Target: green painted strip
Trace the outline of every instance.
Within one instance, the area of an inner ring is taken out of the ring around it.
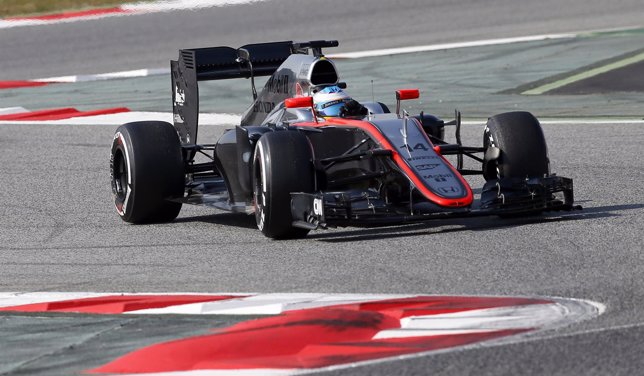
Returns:
[[[644,60],[644,52],[643,52],[634,56],[599,67],[573,75],[569,77],[522,92],[523,95],[540,95],[552,90],[586,79],[617,69],[633,64],[637,63]]]
[[[621,28],[610,30],[605,30],[593,31],[586,33],[582,33],[578,35],[581,37],[590,37],[613,36],[620,36],[637,35],[644,34],[644,28],[640,27],[636,27],[632,28]]]

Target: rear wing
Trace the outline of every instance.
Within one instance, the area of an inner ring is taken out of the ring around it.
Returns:
[[[317,56],[322,56],[321,48],[339,46],[337,41],[323,41],[297,42],[287,41],[245,45],[237,49],[229,47],[215,47],[192,49],[183,49],[179,51],[179,59],[171,62],[171,68],[173,115],[174,124],[183,145],[196,145],[198,124],[199,100],[198,81],[230,79],[239,78],[249,78],[272,75],[289,56],[296,53],[305,54],[310,50]]]

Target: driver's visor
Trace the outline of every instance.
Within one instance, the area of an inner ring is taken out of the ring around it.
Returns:
[[[318,105],[317,108],[318,112],[323,116],[331,117],[335,116],[339,116],[340,110],[349,99],[340,99],[331,101]]]

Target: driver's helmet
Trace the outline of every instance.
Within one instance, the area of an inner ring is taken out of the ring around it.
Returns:
[[[333,85],[335,86],[329,86],[322,89],[313,95],[314,106],[319,115],[325,117],[332,117],[339,116],[340,110],[346,102],[350,101],[351,99],[340,87]]]

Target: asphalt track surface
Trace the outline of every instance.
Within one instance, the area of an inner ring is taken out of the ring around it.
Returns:
[[[476,348],[337,371],[337,375],[488,374],[638,374],[644,365],[644,320],[643,245],[644,215],[643,160],[644,127],[639,123],[590,124],[573,118],[568,124],[544,124],[553,171],[575,179],[575,194],[584,211],[521,219],[482,218],[364,230],[351,228],[317,232],[300,241],[270,241],[256,230],[253,218],[187,206],[173,224],[133,226],[122,223],[112,208],[108,171],[109,145],[115,127],[71,125],[0,125],[2,188],[0,192],[0,291],[134,291],[410,293],[557,296],[589,299],[606,304],[607,312],[596,319],[542,334],[521,343]],[[2,79],[26,79],[68,74],[95,73],[165,65],[179,47],[219,44],[239,45],[256,40],[326,38],[340,38],[346,51],[419,44],[627,26],[640,22],[643,6],[637,2],[539,2],[450,2],[446,4],[366,2],[337,2],[322,11],[317,3],[284,1],[210,10],[112,18],[97,21],[1,30]],[[465,143],[480,144],[482,126],[464,126]],[[572,118],[587,115],[581,100],[569,110]],[[477,98],[475,89],[458,100],[471,102]],[[215,126],[204,133],[215,138],[223,129]],[[546,98],[537,110],[548,116]],[[310,25],[322,27],[330,33],[323,36]],[[413,33],[400,29],[403,24],[414,25]],[[626,108],[626,115],[641,114],[641,110]],[[118,99],[107,90],[103,93],[111,102]],[[637,107],[637,101],[626,101],[623,106]],[[605,94],[609,101],[624,94]],[[49,103],[67,99],[50,96]],[[19,369],[8,374],[30,374]],[[82,87],[91,96],[91,84]],[[20,319],[3,316],[4,322]]]

